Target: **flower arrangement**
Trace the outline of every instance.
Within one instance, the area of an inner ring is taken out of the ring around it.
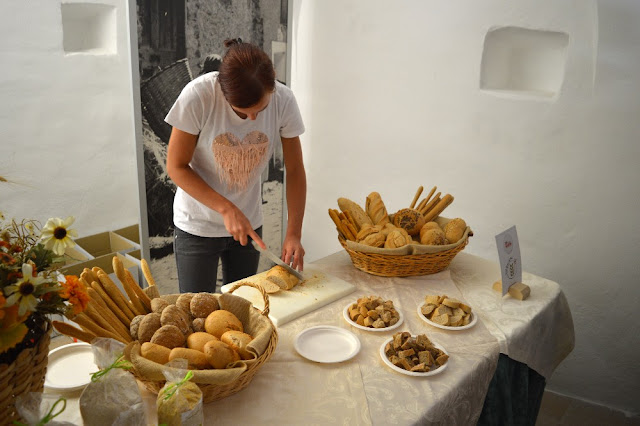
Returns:
[[[83,311],[90,300],[86,289],[76,276],[69,275],[64,277],[58,273],[55,263],[64,255],[66,247],[75,245],[72,239],[77,233],[70,228],[74,220],[73,216],[64,220],[56,218],[48,220],[43,228],[36,220],[6,221],[0,212],[0,357],[6,358],[11,350],[23,347],[30,347],[43,332],[42,326],[50,316],[56,314],[72,316]]]

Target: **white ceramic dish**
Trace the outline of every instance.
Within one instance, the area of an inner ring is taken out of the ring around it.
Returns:
[[[44,386],[49,389],[60,391],[72,391],[80,389],[86,386],[91,380],[91,374],[99,370],[94,361],[94,356],[90,345],[86,343],[71,343],[73,344],[64,345],[50,351],[48,357],[48,363]]]
[[[352,358],[359,352],[361,345],[359,339],[351,332],[342,328],[328,325],[323,325],[308,328],[304,330],[297,335],[294,341],[294,346],[297,352],[302,356],[312,361],[323,363],[335,363],[345,361]]]
[[[383,328],[376,328],[363,326],[358,324],[350,319],[349,315],[348,310],[351,305],[357,302],[350,302],[343,310],[343,316],[346,321],[352,326],[362,330],[374,332],[384,332],[396,329],[403,323],[404,318],[401,311],[397,310],[399,317],[399,319],[397,323],[391,326]]]
[[[468,325],[460,326],[445,326],[434,322],[429,319],[422,314],[421,309],[423,305],[418,306],[417,311],[418,315],[422,320],[431,325],[438,328],[448,330],[456,331],[465,330],[470,328],[474,326],[477,322],[477,315],[472,312],[471,315],[471,320]]]
[[[435,369],[428,372],[412,372],[396,366],[389,360],[385,353],[385,347],[388,343],[393,341],[393,338],[388,338],[380,347],[380,355],[384,363],[388,366],[395,371],[409,376],[420,377],[427,377],[435,375],[443,372],[447,367],[450,362],[450,359],[443,365]],[[436,342],[431,340],[434,346],[441,350],[446,354],[449,355],[449,354],[441,345]],[[411,336],[415,338],[417,336],[413,335]]]

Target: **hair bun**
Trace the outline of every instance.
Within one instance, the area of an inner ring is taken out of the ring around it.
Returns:
[[[229,48],[234,45],[238,45],[243,43],[242,39],[238,37],[238,38],[224,40],[224,44],[225,48]]]

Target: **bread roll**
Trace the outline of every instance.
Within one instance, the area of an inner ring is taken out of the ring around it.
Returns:
[[[138,315],[132,320],[131,321],[129,328],[130,335],[134,340],[138,340],[138,332],[139,326],[142,320],[143,319],[144,319],[146,315]]]
[[[153,335],[151,339],[151,343],[153,343],[164,346],[170,349],[177,347],[183,346],[185,342],[185,337],[178,327],[174,325],[164,325],[157,330]]]
[[[358,226],[360,230],[364,224],[374,225],[371,219],[362,208],[356,203],[346,198],[338,198],[338,204],[341,210],[344,212],[348,211],[352,216]]]
[[[357,234],[356,237],[356,241],[360,241],[364,239],[369,235],[381,231],[375,227],[371,225],[365,224],[360,230]]]
[[[267,280],[274,283],[284,290],[289,290],[299,283],[299,279],[294,275],[290,273],[287,269],[280,265],[276,265],[269,270],[266,275]]]
[[[414,209],[410,209],[406,208],[399,211],[394,215],[394,220],[393,224],[398,227],[405,229],[409,235],[417,235],[422,227],[425,223],[425,219],[423,215],[418,211]]]
[[[192,315],[196,318],[205,318],[212,312],[219,309],[219,304],[217,298],[213,294],[209,293],[197,293],[190,299],[190,303],[189,308]]]
[[[380,232],[376,232],[367,236],[366,238],[359,242],[361,243],[369,246],[376,247],[383,247],[386,240],[386,239],[385,235]]]
[[[428,231],[426,230],[435,229],[441,229],[440,225],[436,222],[432,221],[430,222],[426,222],[423,226],[420,231],[421,236],[422,234],[422,233]]]
[[[192,298],[194,295],[194,293],[181,293],[176,301],[175,305],[185,312],[190,313],[190,302]]]
[[[210,367],[210,364],[206,356],[203,352],[196,350],[188,348],[177,347],[170,350],[169,361],[179,358],[186,359],[188,363],[188,367],[194,369],[205,369]]]
[[[234,330],[239,331],[244,331],[243,326],[239,319],[231,312],[224,310],[218,310],[211,313],[205,320],[205,328],[206,332],[213,335],[219,339],[226,331]]]
[[[219,340],[218,338],[208,333],[204,332],[194,332],[187,337],[187,347],[191,349],[197,350],[203,352],[204,350],[204,345],[208,342],[212,340]]]
[[[165,299],[159,298],[153,298],[155,299],[151,299],[151,306],[152,312],[161,313],[169,304]]]
[[[240,358],[239,354],[233,350],[230,346],[223,342],[218,340],[213,340],[206,343],[204,347],[204,353],[209,363],[213,368],[220,369],[224,369],[228,364],[239,360]]]
[[[161,326],[161,314],[157,313],[150,313],[145,315],[143,319],[141,320],[137,330],[137,337],[139,341],[144,342],[149,342],[154,334]]]
[[[464,220],[460,218],[455,218],[446,224],[443,229],[445,234],[445,238],[451,243],[454,243],[460,240],[463,236],[467,226]]]
[[[176,305],[169,305],[162,311],[161,318],[161,326],[170,325],[175,325],[183,334],[187,334],[191,333],[189,314],[188,314]]]
[[[207,318],[195,318],[192,322],[192,327],[194,332],[205,332],[205,328],[204,326],[206,319]]]
[[[445,244],[445,235],[443,231],[439,229],[431,229],[422,234],[420,242],[426,245],[441,245]]]
[[[384,225],[389,222],[388,212],[378,192],[371,192],[366,199],[365,208],[367,214],[374,224],[379,225]]]
[[[242,332],[236,331],[228,331],[222,335],[220,340],[228,345],[238,353],[243,360],[248,360],[254,358],[253,354],[247,350],[247,346],[254,338],[248,334]]]
[[[148,342],[146,342],[141,345],[141,355],[145,358],[160,364],[164,364],[168,362],[171,351],[170,349],[160,345]]]
[[[398,248],[407,245],[407,241],[404,235],[398,230],[393,230],[395,231],[390,232],[387,237],[384,246],[386,248]]]

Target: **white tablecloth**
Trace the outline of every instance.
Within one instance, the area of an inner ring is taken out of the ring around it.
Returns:
[[[489,383],[494,373],[500,351],[531,366],[544,375],[549,374],[573,347],[573,327],[565,298],[556,283],[526,274],[524,281],[533,288],[531,298],[523,302],[502,298],[490,288],[499,270],[496,264],[462,253],[457,256],[450,269],[434,275],[404,278],[386,278],[369,275],[354,268],[345,252],[341,251],[316,262],[328,273],[355,284],[358,288],[356,292],[279,328],[279,342],[273,357],[258,372],[249,386],[237,394],[205,405],[205,420],[207,424],[233,425],[244,424],[314,425],[339,424],[351,425],[388,424],[474,424],[480,415]],[[383,363],[379,355],[379,346],[396,331],[406,331],[416,334],[425,333],[433,340],[442,344],[451,355],[447,369],[440,374],[422,378],[411,377],[394,372]],[[332,325],[348,329],[358,336],[362,346],[360,352],[353,359],[337,364],[320,364],[309,361],[297,354],[292,343],[299,332],[314,325]],[[404,324],[396,330],[383,333],[368,332],[351,327],[342,317],[342,308],[359,297],[376,295],[392,300],[404,316]],[[454,332],[438,329],[427,324],[419,318],[416,309],[423,302],[425,294],[444,294],[469,302],[481,319],[472,329]],[[76,394],[69,398],[68,407],[62,417],[80,424]],[[155,395],[143,390],[151,425],[155,420]]]

